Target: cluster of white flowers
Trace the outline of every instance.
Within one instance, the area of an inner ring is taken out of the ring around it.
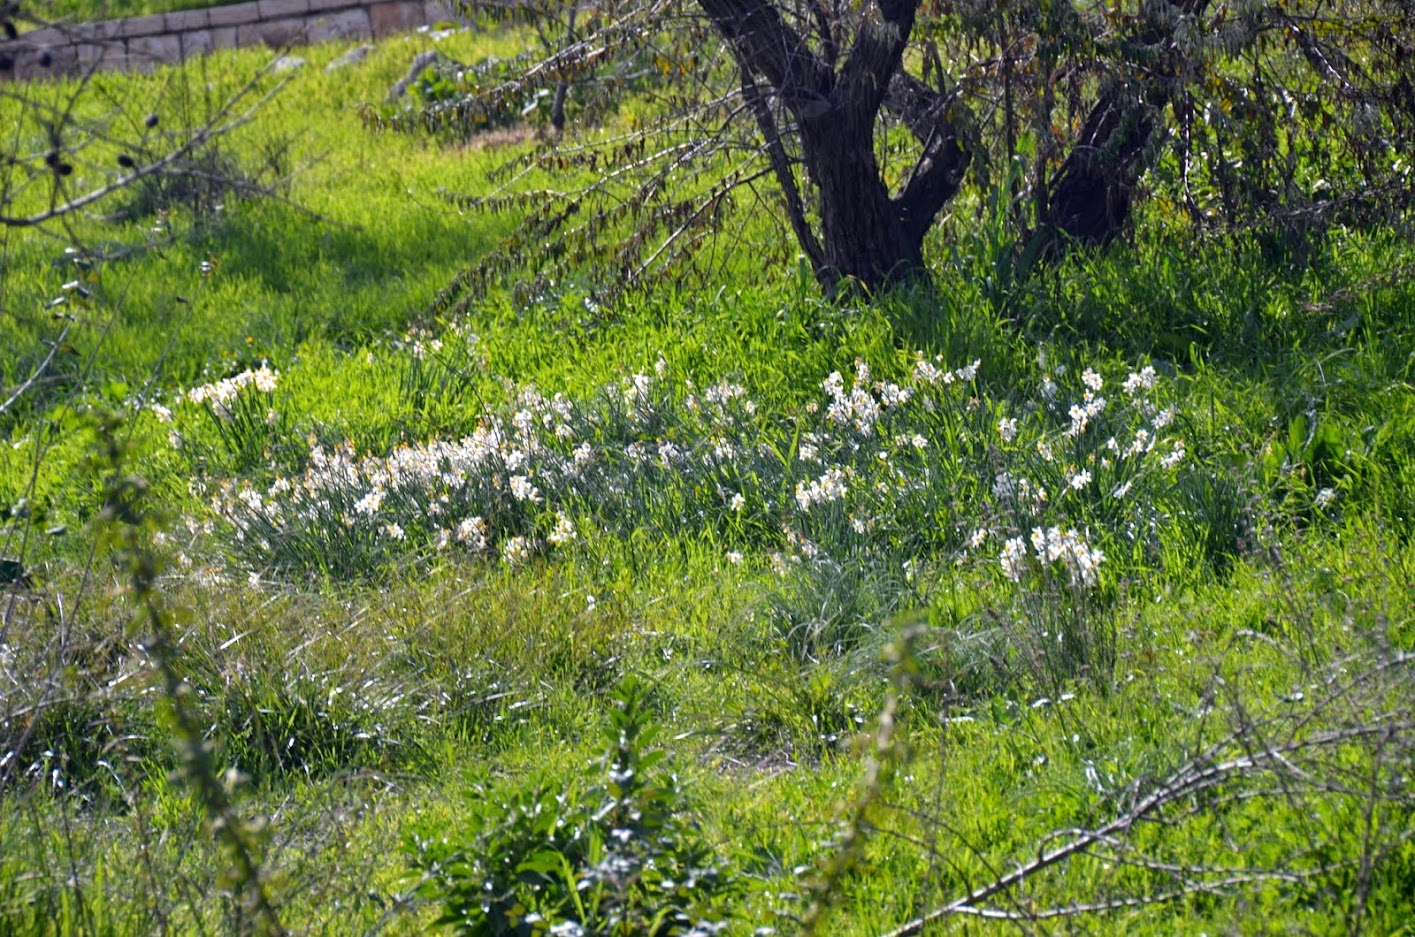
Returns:
[[[848,476],[845,470],[838,467],[830,467],[819,477],[812,480],[799,482],[796,487],[795,496],[800,510],[808,511],[817,504],[839,501],[845,498],[848,488]]]
[[[1066,569],[1071,586],[1088,588],[1095,585],[1104,555],[1100,550],[1089,547],[1076,531],[1053,526],[1047,529],[1033,528],[1030,537],[1033,552],[1029,554],[1022,537],[1009,538],[1005,543],[998,560],[1005,575],[1014,582],[1020,582],[1032,566],[1032,559],[1042,567],[1060,564]]]
[[[223,419],[230,419],[231,408],[242,390],[250,386],[263,393],[273,393],[277,386],[278,374],[263,363],[258,369],[245,371],[232,377],[189,389],[184,396],[192,403],[209,405],[215,414]],[[170,422],[171,412],[167,410],[163,420],[163,413],[154,409],[162,422]]]
[[[584,535],[571,518],[584,518],[598,531],[633,530],[645,523],[677,525],[704,518],[730,537],[780,524],[783,547],[774,568],[838,561],[837,549],[944,549],[997,557],[1008,577],[1020,581],[1029,568],[1063,567],[1075,586],[1093,586],[1103,554],[1083,541],[1075,528],[1090,529],[1086,505],[1110,496],[1130,511],[1146,500],[1131,494],[1135,482],[1184,458],[1183,441],[1156,437],[1175,417],[1140,392],[1156,386],[1152,368],[1126,380],[1126,399],[1112,412],[1099,394],[1106,381],[1092,369],[1082,371],[1069,415],[1057,402],[1028,405],[1011,415],[977,398],[978,361],[949,371],[939,359],[919,356],[903,384],[873,380],[868,364],[858,360],[850,385],[838,371],[825,378],[822,399],[798,414],[760,417],[745,387],[726,380],[700,390],[689,381],[670,386],[667,363],[610,384],[583,401],[544,395],[533,387],[509,388],[505,407],[487,412],[469,436],[397,447],[386,455],[358,455],[351,444],[312,448],[304,472],[258,491],[247,484],[225,484],[211,502],[244,551],[295,543],[288,563],[351,550],[383,556],[422,544],[495,556],[517,564],[550,547],[564,547]],[[969,476],[993,479],[977,496],[988,526],[947,524]],[[1045,539],[1029,553],[1025,539],[1007,534],[1035,527]],[[270,371],[244,380],[258,388],[275,380]],[[1123,441],[1092,431],[1098,420]],[[277,571],[280,561],[261,557],[261,569]],[[1048,377],[1052,398],[1062,392]],[[1149,420],[1136,428],[1135,412]]]

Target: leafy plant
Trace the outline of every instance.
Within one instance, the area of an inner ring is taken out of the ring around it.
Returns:
[[[707,934],[719,929],[720,901],[732,892],[731,880],[686,814],[688,806],[663,752],[652,750],[660,730],[650,711],[650,687],[631,676],[620,685],[605,730],[607,747],[592,785],[577,790],[588,774],[561,785],[543,774],[527,779],[479,780],[468,793],[465,834],[452,838],[425,824],[409,837],[405,848],[425,874],[420,893],[444,906],[439,921],[469,935],[532,934]]]

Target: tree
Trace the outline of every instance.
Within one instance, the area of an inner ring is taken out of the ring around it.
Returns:
[[[1037,0],[695,0],[622,0],[586,7],[576,24],[572,4],[518,5],[508,15],[535,22],[554,54],[523,59],[505,80],[465,83],[415,115],[373,115],[374,122],[470,133],[474,117],[554,91],[556,131],[578,95],[613,99],[626,88],[650,89],[661,103],[656,120],[605,142],[575,142],[555,134],[499,181],[525,179],[533,169],[595,173],[592,182],[528,197],[512,183],[490,196],[458,196],[459,205],[527,209],[526,221],[504,250],[473,267],[443,298],[455,304],[488,275],[513,269],[534,244],[533,270],[563,272],[574,263],[594,264],[626,288],[688,256],[740,188],[775,206],[824,289],[846,279],[875,290],[922,276],[925,238],[964,186],[1002,193],[1016,250],[1056,260],[1074,247],[1105,245],[1125,234],[1145,193],[1161,193],[1196,230],[1263,225],[1300,215],[1329,214],[1335,185],[1347,210],[1388,220],[1411,202],[1405,175],[1391,168],[1414,140],[1415,24],[1403,0],[1325,3],[1291,0],[1216,7],[1207,0],[1141,0],[1104,7]],[[606,236],[618,222],[636,229],[621,239]],[[615,189],[632,176],[638,188]]]

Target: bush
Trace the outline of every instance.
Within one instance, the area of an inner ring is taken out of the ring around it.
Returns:
[[[662,751],[651,750],[658,733],[649,710],[648,687],[631,677],[620,686],[606,729],[607,747],[593,785],[577,790],[585,775],[563,786],[543,774],[527,779],[482,780],[473,786],[466,801],[466,832],[459,837],[442,834],[440,824],[427,824],[412,833],[405,847],[425,875],[420,893],[444,906],[439,922],[452,925],[458,933],[476,935],[523,934],[711,934],[721,928],[721,900],[731,893],[731,882],[693,824],[685,818],[688,807]]]

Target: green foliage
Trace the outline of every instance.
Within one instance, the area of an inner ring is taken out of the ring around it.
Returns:
[[[440,824],[412,832],[406,850],[425,874],[418,891],[444,907],[439,921],[464,934],[561,934],[664,935],[715,933],[720,927],[721,901],[734,890],[728,875],[687,815],[690,810],[664,752],[654,749],[660,731],[652,712],[650,687],[631,676],[619,685],[605,730],[607,748],[592,779],[587,772],[569,782],[541,777],[478,782],[468,792],[461,819],[467,833],[448,833]]]

